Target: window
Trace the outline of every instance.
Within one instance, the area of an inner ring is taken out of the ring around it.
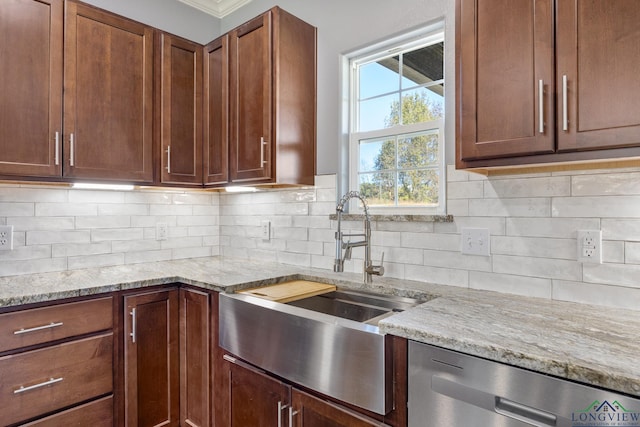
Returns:
[[[409,41],[404,40],[350,58],[350,91],[349,186],[366,197],[371,210],[377,213],[430,214],[443,214],[445,210],[444,115],[444,34],[441,26],[436,30]]]

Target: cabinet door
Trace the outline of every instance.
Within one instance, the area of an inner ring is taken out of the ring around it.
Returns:
[[[284,419],[288,413],[286,409],[289,401],[289,387],[277,380],[253,368],[225,355],[225,363],[222,364],[228,385],[227,389],[227,395],[220,399],[221,407],[215,409],[227,412],[221,417],[227,420],[224,425],[231,427],[271,427],[284,425]]]
[[[554,97],[553,0],[457,0],[457,61],[456,110],[458,159],[465,160],[554,152]]]
[[[181,425],[196,427],[205,427],[210,425],[209,392],[211,387],[210,380],[210,323],[209,294],[182,288],[180,292],[180,409]]]
[[[157,99],[157,108],[160,112],[161,168],[161,183],[202,184],[202,93],[203,51],[201,45],[166,34],[159,34],[159,44],[160,59],[158,66],[160,74],[158,79],[160,95]]]
[[[207,45],[204,50],[205,57],[204,88],[205,99],[204,104],[204,183],[211,185],[220,185],[228,182],[229,119],[229,51],[229,38],[227,34]]]
[[[288,427],[381,427],[386,425],[340,406],[322,400],[296,389],[292,389],[292,407],[293,409],[292,424]]]
[[[62,134],[62,78],[63,0],[12,0],[0,2],[0,80],[0,174],[42,176],[57,176],[61,175],[60,156],[60,145]]]
[[[65,142],[64,175],[69,177],[98,178],[136,182],[150,182],[153,178],[152,144],[153,84],[153,29],[142,24],[69,0],[66,4],[65,24],[64,111]]]
[[[604,2],[596,0],[558,0],[557,50],[558,124],[558,150],[584,150],[598,148],[613,148],[629,146],[640,146],[640,81],[637,74],[640,67],[640,8],[637,0],[617,0]]]
[[[124,364],[125,374],[125,420],[127,426],[146,427],[164,425],[177,426],[179,422],[179,350],[178,289],[134,295],[125,297],[125,360]]]
[[[272,153],[272,80],[271,11],[232,31],[229,36],[230,48],[230,178],[231,182],[267,182],[271,180],[273,163],[271,159]]]

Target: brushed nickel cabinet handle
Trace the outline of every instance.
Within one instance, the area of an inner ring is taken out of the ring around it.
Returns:
[[[75,155],[74,148],[74,135],[72,132],[70,135],[70,166],[73,167],[74,165],[74,159]]]
[[[267,143],[264,139],[264,137],[261,137],[261,157],[260,166],[262,167],[266,165],[267,163],[267,161],[265,159],[265,148],[267,144]]]
[[[288,427],[293,427],[293,417],[300,412],[293,409],[293,406],[290,406],[289,409],[289,423]]]
[[[14,331],[14,335],[19,335],[27,333],[39,331],[53,328],[58,327],[63,325],[63,322],[52,322],[49,324],[35,327],[31,328],[21,328],[20,330]]]
[[[132,317],[132,333],[131,331],[129,335],[130,335],[132,339],[132,343],[135,343],[136,341],[136,308],[132,308],[130,314]]]
[[[59,164],[59,133],[57,130],[55,133],[55,165],[58,166]]]
[[[567,75],[563,75],[562,86],[562,100],[563,104],[562,106],[563,122],[562,127],[563,131],[568,131],[568,82]]]
[[[166,169],[168,174],[171,174],[171,147],[169,146],[168,145],[166,150],[167,156],[167,164]]]
[[[540,134],[544,134],[544,128],[545,130],[544,121],[544,83],[542,79],[541,80],[540,78],[538,87],[539,109],[539,132]]]
[[[51,378],[47,381],[37,384],[25,387],[21,386],[12,393],[17,394],[18,394],[50,385],[63,381],[62,377],[58,378]]]
[[[278,418],[278,427],[283,427],[282,424],[282,411],[288,408],[289,406],[286,404],[282,404],[281,400],[280,402],[279,400],[277,404]]]

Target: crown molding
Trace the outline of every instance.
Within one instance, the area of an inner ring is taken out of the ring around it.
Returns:
[[[222,18],[252,1],[250,0],[178,0],[183,3],[209,14],[217,18]]]

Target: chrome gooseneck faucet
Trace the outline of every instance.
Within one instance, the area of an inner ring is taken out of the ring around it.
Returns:
[[[366,285],[372,283],[372,275],[382,276],[384,273],[383,261],[385,256],[383,252],[380,265],[374,265],[371,259],[371,226],[370,217],[367,204],[365,198],[355,191],[350,191],[343,196],[336,206],[337,220],[337,230],[335,234],[336,242],[336,257],[334,263],[334,272],[344,272],[344,261],[351,259],[352,248],[363,246],[365,247],[365,257],[363,269],[363,281]],[[364,221],[364,233],[352,234],[346,234],[341,231],[341,220],[345,204],[352,198],[357,198],[362,202],[365,216]],[[364,238],[362,240],[351,242],[350,237],[355,237]],[[350,240],[344,241],[345,236]]]

